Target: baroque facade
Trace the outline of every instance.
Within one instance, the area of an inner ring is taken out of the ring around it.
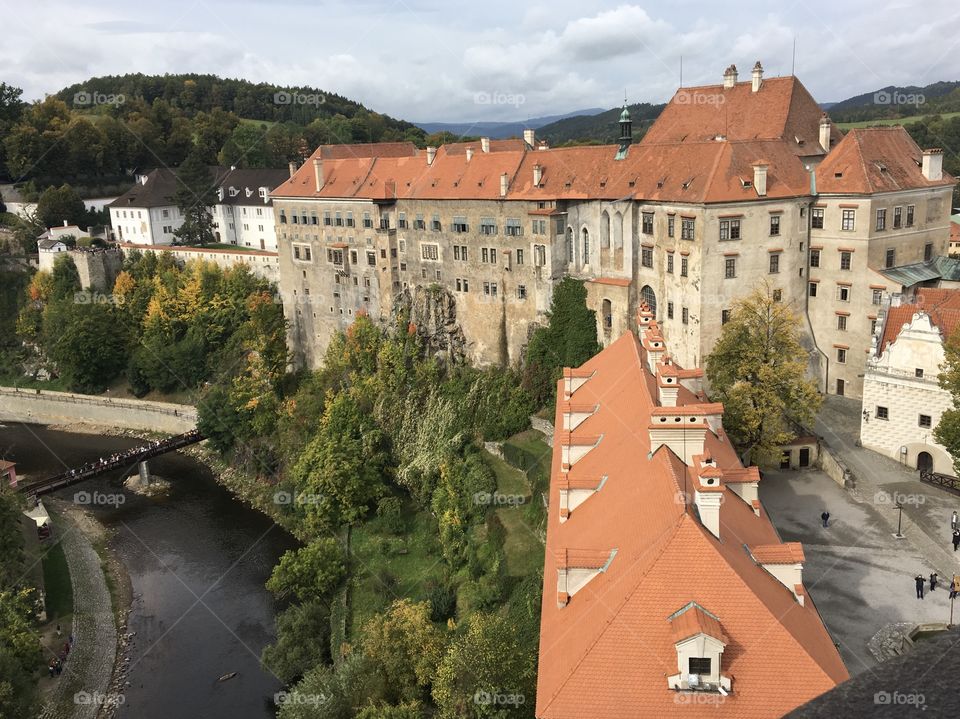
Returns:
[[[517,363],[533,327],[546,321],[554,283],[566,275],[583,279],[604,346],[620,336],[642,301],[652,309],[679,362],[695,367],[710,352],[736,299],[762,283],[803,318],[811,369],[826,392],[859,396],[875,311],[875,293],[902,289],[879,272],[947,253],[949,200],[954,180],[942,172],[942,153],[920,150],[902,128],[855,130],[844,136],[795,77],[765,78],[758,62],[749,81],[741,82],[732,65],[719,85],[679,89],[642,141],[633,143],[629,112],[621,114],[621,141],[612,145],[549,149],[528,130],[522,140],[482,140],[421,150],[407,143],[321,147],[272,194],[279,245],[281,286],[296,363],[317,367],[332,333],[347,327],[359,311],[387,323],[397,304],[410,304],[414,323],[436,335],[453,328],[462,334],[465,355],[477,363]]]

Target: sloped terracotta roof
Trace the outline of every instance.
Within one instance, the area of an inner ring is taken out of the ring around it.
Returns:
[[[717,617],[707,612],[693,601],[669,618],[673,641],[679,642],[701,633],[712,637],[726,644],[728,640]]]
[[[944,172],[942,180],[934,181],[924,178],[921,171],[922,150],[902,126],[853,128],[816,169],[817,193],[857,193],[861,194],[953,185],[956,180]]]
[[[737,83],[732,89],[717,85],[680,88],[645,135],[641,144],[694,143],[714,140],[719,135],[731,141],[783,140],[790,151],[799,156],[822,155],[823,151],[819,144],[819,127],[822,110],[797,78],[790,76],[764,79],[759,92],[753,92],[750,81]],[[832,126],[832,137],[835,142],[842,136],[836,126]]]
[[[676,695],[667,685],[667,677],[678,671],[674,632],[667,618],[692,601],[720,618],[728,643],[723,656],[722,673],[734,677],[733,690],[722,704],[684,705],[685,716],[766,718],[781,715],[846,679],[848,674],[812,602],[801,606],[789,590],[753,560],[743,546],[776,545],[780,541],[761,504],[756,509],[730,491],[720,507],[721,542],[701,523],[687,498],[695,486],[696,476],[670,449],[661,446],[652,456],[647,428],[656,405],[656,378],[645,368],[640,343],[628,332],[582,366],[578,375],[592,375],[574,394],[576,403],[599,404],[599,409],[578,428],[578,432],[603,435],[603,441],[570,469],[569,478],[608,476],[603,488],[560,523],[561,442],[555,440],[550,493],[541,626],[536,716],[540,719],[567,719],[574,717],[633,718],[637,716],[671,716],[677,712]],[[573,549],[602,553],[618,548],[615,560],[558,609],[558,552]],[[742,469],[734,449],[725,437],[707,430],[704,451],[724,471]],[[696,396],[681,385],[677,399],[681,406],[700,403]],[[563,427],[562,408],[557,408],[555,427]]]
[[[804,555],[802,545],[798,542],[788,542],[779,544],[758,545],[750,547],[750,551],[756,561],[763,564],[791,564],[804,562]]]
[[[885,352],[888,344],[896,340],[904,325],[911,323],[915,313],[923,312],[929,316],[933,325],[939,329],[944,340],[949,339],[960,324],[960,290],[953,289],[925,288],[918,291],[914,303],[889,308],[886,317],[880,345],[880,353]]]

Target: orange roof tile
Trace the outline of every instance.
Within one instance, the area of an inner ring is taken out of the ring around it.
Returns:
[[[878,352],[883,355],[889,343],[895,341],[904,325],[912,322],[913,315],[919,312],[925,313],[930,317],[932,324],[939,329],[944,340],[948,339],[960,324],[960,289],[923,288],[917,294],[914,303],[889,308],[884,323],[883,332]]]
[[[923,177],[921,170],[922,150],[902,126],[853,128],[816,169],[816,183],[818,193],[851,193],[866,194],[916,188],[948,186],[955,184],[955,179],[945,173],[942,180],[932,181]]]
[[[722,657],[722,673],[736,678],[736,690],[724,699],[721,715],[756,719],[782,715],[847,678],[848,674],[812,602],[801,604],[742,547],[779,544],[779,538],[761,504],[729,501],[719,505],[721,542],[701,523],[687,498],[698,478],[667,446],[650,455],[650,438],[646,428],[657,405],[655,379],[646,368],[639,342],[627,332],[580,368],[594,375],[578,392],[578,402],[599,403],[599,410],[581,424],[580,432],[603,435],[605,439],[570,470],[567,481],[607,476],[603,488],[560,523],[559,501],[562,430],[558,430],[553,451],[542,608],[536,716],[540,719],[592,718],[633,719],[641,706],[644,716],[671,716],[676,712],[675,693],[667,687],[667,676],[676,673],[677,661],[673,623],[664,620],[692,601],[722,619],[722,631],[729,641]],[[558,606],[558,560],[570,562],[564,550],[595,551],[594,565],[615,547],[618,553],[608,567]],[[725,474],[743,469],[730,442],[706,431],[703,454],[712,457]],[[691,716],[717,716],[717,707],[704,705],[701,713],[691,704]],[[677,401],[684,405],[699,402],[693,394],[682,388]],[[554,426],[562,428],[563,414],[558,406]]]
[[[689,604],[668,618],[671,626],[672,637],[674,642],[679,642],[701,633],[712,637],[726,644],[728,640],[717,617],[706,611],[694,602],[690,602]]]
[[[763,564],[786,564],[803,563],[805,559],[802,545],[798,542],[789,542],[778,544],[757,545],[749,548],[752,555],[757,562]]]

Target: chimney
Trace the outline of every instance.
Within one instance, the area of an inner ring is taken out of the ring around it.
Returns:
[[[655,407],[652,411],[648,429],[651,451],[656,452],[660,447],[665,445],[687,465],[692,465],[694,456],[703,454],[705,437],[708,430],[706,417],[710,408],[697,405],[686,405],[682,407]]]
[[[69,220],[63,220],[63,227],[65,227],[65,228],[69,226],[68,221]]]
[[[943,161],[943,151],[940,147],[923,150],[922,165],[922,173],[925,179],[932,181],[940,181],[943,177],[942,169]]]
[[[535,146],[535,129],[525,129],[523,132],[523,137],[524,141],[529,148],[533,149]]]
[[[509,185],[509,177],[507,173],[503,173],[500,178],[500,197],[506,197]]]
[[[297,168],[297,166],[295,162],[290,162],[288,165],[290,179],[291,177],[292,179],[296,172]]]
[[[694,495],[694,502],[703,525],[720,540],[720,508],[724,500],[725,489],[722,480],[722,472],[716,465],[715,459],[698,457],[694,463],[697,474],[697,485]]]
[[[726,89],[733,88],[736,84],[738,80],[738,72],[735,65],[731,64],[725,71],[723,77],[723,87]]]
[[[436,155],[437,149],[436,147],[428,146],[426,149],[426,159],[428,165],[432,165]]]
[[[466,149],[466,160],[469,164],[474,154],[474,150],[471,146]]]
[[[676,407],[679,394],[679,375],[668,354],[662,358],[662,363],[657,367],[656,374],[658,389],[658,399],[660,407]]]
[[[323,163],[322,159],[316,157],[313,161],[315,173],[316,192],[320,192],[324,186]]]
[[[754,186],[758,196],[763,197],[767,195],[767,175],[768,165],[762,161],[753,165],[754,171]]]
[[[758,92],[762,85],[763,69],[760,61],[757,61],[752,72],[752,92]]]
[[[831,127],[831,123],[827,113],[824,112],[821,117],[819,125],[819,142],[824,151],[829,153],[830,149]]]
[[[539,187],[541,182],[543,173],[543,168],[538,162],[533,169],[533,181],[535,187]]]
[[[490,153],[490,137],[481,137],[481,151],[484,153]]]

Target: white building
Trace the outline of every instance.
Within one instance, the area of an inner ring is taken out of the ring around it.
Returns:
[[[933,432],[944,412],[953,406],[951,395],[939,386],[938,378],[944,359],[944,343],[960,323],[960,290],[926,288],[921,290],[907,303],[899,296],[894,296],[877,331],[875,345],[867,361],[863,385],[863,409],[861,423],[861,441],[864,447],[888,456],[912,468],[929,469],[946,474],[954,474],[951,457],[934,439]]]
[[[133,187],[108,205],[114,238],[121,242],[145,245],[171,245],[175,239],[174,232],[183,222],[180,212],[172,198],[175,193],[177,180],[173,171],[165,167],[136,175],[136,183]]]

